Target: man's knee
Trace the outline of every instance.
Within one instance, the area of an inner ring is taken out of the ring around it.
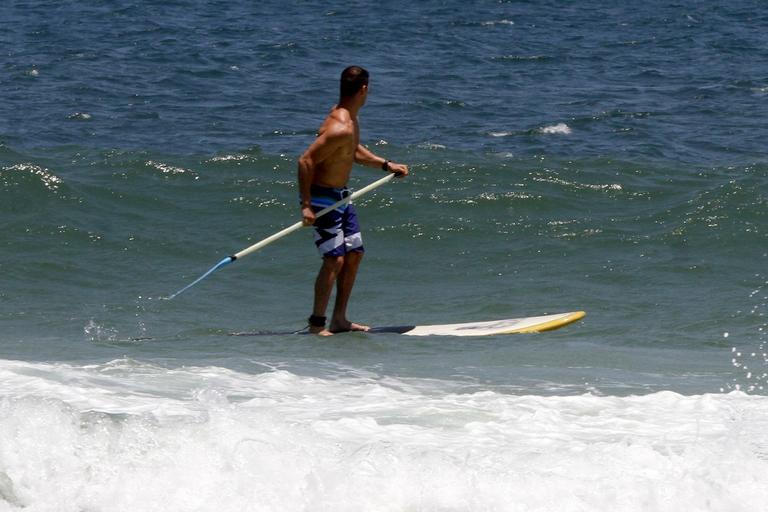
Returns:
[[[357,264],[362,260],[364,253],[365,252],[359,251],[351,251],[346,254],[346,261],[350,264]]]
[[[345,256],[341,255],[339,256],[323,256],[323,267],[330,271],[336,272],[340,271],[343,266],[345,261]]]

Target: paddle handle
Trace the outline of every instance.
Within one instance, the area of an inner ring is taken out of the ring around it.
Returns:
[[[303,221],[300,221],[234,254],[231,258],[234,260],[244,257],[299,229],[304,226]],[[350,195],[316,213],[316,219],[346,204],[368,192],[386,183],[396,176],[392,173],[356,191]]]

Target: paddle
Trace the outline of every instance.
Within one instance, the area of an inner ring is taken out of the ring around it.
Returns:
[[[169,296],[167,300],[170,300],[192,287],[216,271],[233,262],[258,250],[283,237],[303,227],[303,222],[300,221],[250,246],[231,256],[224,258],[205,273],[193,282]],[[397,174],[388,174],[388,175],[356,191],[350,195],[332,205],[327,207],[315,214],[317,218],[324,215],[337,208],[390,181]]]

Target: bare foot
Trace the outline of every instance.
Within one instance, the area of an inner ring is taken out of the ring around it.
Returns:
[[[309,329],[309,333],[321,336],[330,336],[334,334],[334,333],[329,330],[324,328],[325,327],[314,327],[310,326]]]
[[[365,332],[370,330],[370,327],[365,325],[350,322],[346,321],[347,322],[332,323],[329,329],[331,333],[352,332]]]

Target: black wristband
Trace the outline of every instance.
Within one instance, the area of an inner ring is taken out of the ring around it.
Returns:
[[[382,170],[384,170],[386,172],[390,172],[389,165],[390,161],[385,159],[385,160],[382,165]]]

